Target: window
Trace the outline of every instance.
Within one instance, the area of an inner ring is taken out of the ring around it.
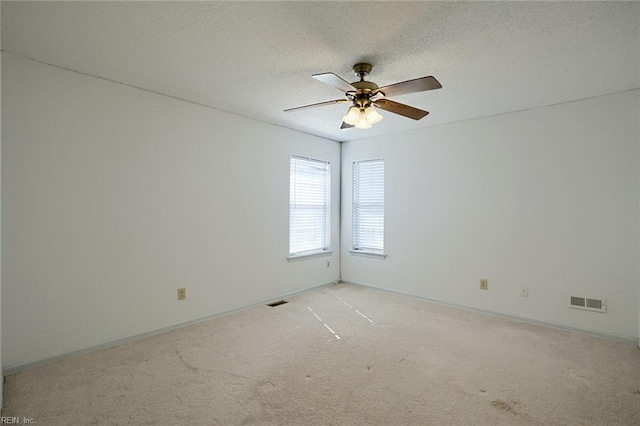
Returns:
[[[357,161],[353,165],[353,250],[378,254],[383,254],[384,242],[384,159]]]
[[[330,163],[325,161],[292,156],[290,162],[290,256],[299,256],[329,250],[329,217]]]

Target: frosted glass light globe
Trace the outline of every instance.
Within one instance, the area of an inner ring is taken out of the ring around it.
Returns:
[[[344,122],[350,125],[354,125],[354,127],[359,120],[360,120],[361,114],[359,108],[355,106],[351,106],[353,107],[350,107],[347,113],[343,118]]]
[[[364,113],[355,125],[356,128],[362,129],[366,129],[371,128],[372,124],[365,118]]]
[[[371,107],[366,108],[364,115],[367,121],[368,122],[372,125],[377,123],[381,120],[382,120],[383,116],[378,113],[373,106],[369,106]]]

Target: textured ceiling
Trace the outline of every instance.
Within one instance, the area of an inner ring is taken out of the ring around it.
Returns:
[[[559,103],[640,87],[640,3],[602,2],[284,2],[2,2],[2,50],[25,57],[180,98],[339,141],[352,140]],[[283,109],[342,97],[340,92],[311,78],[314,73],[333,72],[352,82],[351,65],[364,60],[375,65],[369,79],[381,86],[432,74],[444,85],[440,90],[399,96],[393,99],[431,112],[429,116],[417,122],[382,111],[384,119],[370,130],[338,130],[347,105],[335,105],[284,114]]]

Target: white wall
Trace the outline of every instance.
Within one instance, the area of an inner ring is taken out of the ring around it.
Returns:
[[[2,254],[2,313],[4,366],[9,368],[104,342],[255,303],[293,291],[339,280],[339,143],[323,139],[37,63],[3,53]],[[332,226],[333,256],[288,262],[289,186],[289,157],[294,154],[329,160],[332,164]],[[178,287],[187,287],[187,301],[177,302]],[[330,270],[325,268],[326,259],[333,261]]]
[[[365,284],[455,304],[634,339],[638,337],[639,228],[638,131],[639,90],[571,103],[346,143],[343,147],[342,280]],[[385,260],[358,257],[347,252],[351,247],[351,163],[356,160],[384,157],[386,174]],[[573,294],[607,298],[609,311],[605,314],[566,308],[566,296]],[[478,290],[479,278],[489,279],[489,291]],[[527,299],[519,296],[521,285],[530,288]]]

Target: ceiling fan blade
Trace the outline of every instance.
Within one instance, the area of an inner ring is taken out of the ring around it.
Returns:
[[[343,121],[341,127],[340,125],[340,129],[345,129],[354,127],[353,125],[347,124],[347,123]]]
[[[429,112],[422,110],[400,103],[396,102],[386,99],[381,99],[376,101],[375,101],[374,105],[384,110],[409,118],[416,120],[419,120],[429,114]]]
[[[345,93],[350,91],[354,91],[357,89],[349,83],[333,73],[324,73],[312,75],[312,79],[313,78],[323,83],[338,89]]]
[[[346,103],[350,103],[351,101],[347,99],[336,99],[338,100],[334,100],[317,103],[288,109],[284,110],[284,112],[298,111],[299,110],[310,108],[334,104]]]
[[[442,88],[442,85],[432,76],[427,76],[390,85],[379,88],[377,92],[383,92],[386,97],[391,97],[409,93],[411,93],[432,90]]]

